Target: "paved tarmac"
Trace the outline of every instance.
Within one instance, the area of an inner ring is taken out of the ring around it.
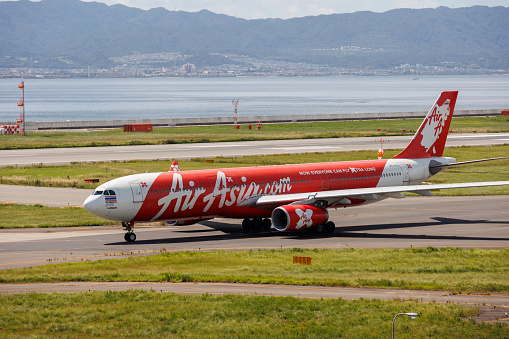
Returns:
[[[30,186],[4,185],[0,185],[0,203],[27,204],[33,205],[38,204],[51,207],[82,207],[84,201],[94,190],[66,188],[36,187]]]
[[[0,269],[26,267],[55,263],[118,258],[149,255],[163,251],[193,251],[302,248],[404,248],[428,246],[497,249],[509,247],[509,196],[479,196],[475,197],[408,197],[403,200],[389,199],[375,204],[353,208],[330,210],[330,219],[336,223],[337,229],[333,234],[282,233],[275,230],[260,232],[243,232],[240,220],[216,219],[189,226],[136,225],[137,239],[136,243],[126,243],[123,238],[124,232],[120,226],[34,229],[0,229]]]
[[[373,150],[373,157],[376,157],[376,151],[381,147],[374,137],[359,138],[306,139],[300,140],[280,140],[237,142],[158,145],[143,145],[100,147],[5,150],[0,150],[0,167],[9,166],[20,166],[34,164],[46,164],[61,165],[79,162],[124,161],[136,159],[145,160],[151,160],[205,158],[221,156],[232,157],[253,155],[279,154],[367,150]],[[447,147],[485,145],[496,145],[509,143],[509,134],[505,133],[485,134],[470,133],[472,134],[451,134],[448,138]],[[395,136],[383,138],[390,141],[384,144],[384,149],[402,149],[411,141],[411,136]]]

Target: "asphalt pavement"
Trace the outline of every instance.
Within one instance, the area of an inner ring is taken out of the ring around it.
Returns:
[[[0,167],[9,166],[19,166],[35,164],[41,164],[62,165],[74,162],[94,162],[140,160],[180,160],[194,158],[208,158],[221,156],[228,157],[236,157],[254,155],[281,154],[294,154],[314,152],[323,152],[373,150],[373,158],[376,158],[380,144],[375,137],[365,137],[363,138],[341,138],[257,141],[185,144],[116,146],[102,147],[60,148],[6,150],[0,150]],[[450,134],[447,141],[447,147],[466,146],[484,146],[505,144],[509,143],[509,133],[482,134],[473,133],[469,134]],[[385,149],[403,149],[411,140],[412,136],[395,136],[383,138],[389,141],[383,144]]]
[[[121,226],[98,226],[63,228],[0,229],[0,269],[37,266],[52,263],[88,261],[150,255],[162,252],[194,251],[302,248],[372,248],[451,247],[493,249],[509,248],[509,196],[477,196],[472,197],[408,197],[404,199],[391,199],[365,206],[351,208],[329,209],[330,220],[334,221],[337,227],[334,233],[316,234],[279,232],[274,229],[260,232],[243,232],[240,220],[219,218],[188,226],[163,226],[156,224],[136,225],[134,229],[138,239],[133,243],[124,242],[124,232]]]

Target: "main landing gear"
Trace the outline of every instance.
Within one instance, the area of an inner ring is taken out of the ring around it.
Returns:
[[[254,230],[268,230],[271,228],[272,224],[270,219],[266,218],[265,219],[259,218],[249,219],[251,218],[247,218],[242,221],[242,226],[245,231]]]
[[[132,222],[122,222],[122,225],[125,229],[127,233],[125,233],[124,238],[126,242],[133,242],[136,240],[136,236],[133,230],[131,229],[134,227],[134,223]]]
[[[335,230],[335,224],[331,221],[329,221],[324,224],[319,225],[314,227],[308,228],[306,230],[307,233],[333,233]]]

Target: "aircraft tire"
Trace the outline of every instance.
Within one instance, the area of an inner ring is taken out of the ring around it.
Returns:
[[[321,224],[317,226],[316,227],[316,231],[319,233],[323,233],[325,230],[325,225]]]
[[[124,236],[125,240],[128,242],[135,242],[136,238],[136,237],[135,233],[126,233]]]
[[[252,230],[254,227],[254,221],[252,219],[246,218],[242,220],[242,228],[246,231]]]
[[[263,224],[262,219],[258,218],[254,218],[256,219],[253,219],[253,229],[256,230],[261,230],[263,226]]]
[[[335,230],[335,224],[333,222],[329,221],[325,224],[325,231],[329,233],[333,233]]]
[[[270,219],[266,218],[262,220],[262,228],[265,230],[269,230],[271,228],[272,224]]]

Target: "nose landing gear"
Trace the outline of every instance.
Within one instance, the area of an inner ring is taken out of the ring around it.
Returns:
[[[126,242],[134,242],[136,239],[136,235],[132,229],[134,227],[134,223],[132,222],[122,222],[122,227],[123,225],[127,233],[125,233],[124,238]]]

